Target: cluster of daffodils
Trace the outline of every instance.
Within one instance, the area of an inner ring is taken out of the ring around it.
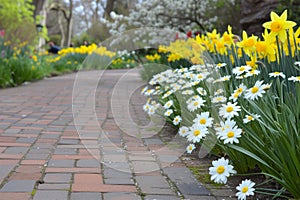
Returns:
[[[99,55],[101,56],[105,56],[103,55],[110,57],[110,58],[115,56],[117,54],[114,52],[112,52],[106,49],[106,47],[101,47],[103,46],[97,47],[97,45],[93,43],[94,44],[88,45],[90,46],[85,46],[83,45],[79,47],[74,47],[64,48],[57,53],[62,57],[65,56],[69,54],[90,54],[94,53]]]

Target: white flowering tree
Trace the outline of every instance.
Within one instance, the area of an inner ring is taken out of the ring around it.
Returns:
[[[126,30],[134,28],[151,27],[158,29],[162,29],[167,32],[160,34],[165,37],[162,41],[167,42],[166,38],[173,41],[177,32],[186,33],[190,31],[204,31],[212,28],[212,24],[217,20],[217,17],[211,17],[211,13],[215,10],[218,0],[149,0],[143,0],[136,4],[135,8],[131,9],[128,16],[119,15],[114,12],[110,13],[112,20],[110,21],[103,19],[103,21],[108,27],[112,36],[123,32]],[[235,3],[231,0],[227,3]]]

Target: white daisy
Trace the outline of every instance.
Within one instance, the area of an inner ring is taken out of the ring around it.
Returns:
[[[144,93],[145,96],[149,96],[154,93],[155,90],[153,89],[147,89]]]
[[[262,97],[262,96],[265,92],[264,87],[267,86],[263,84],[263,81],[256,81],[255,85],[251,88],[250,88],[246,91],[245,98],[252,100],[258,99],[258,97]]]
[[[171,109],[167,109],[169,110],[165,110],[167,111],[163,114],[166,116],[170,116],[173,112],[173,110]]]
[[[238,98],[247,88],[242,82],[238,87],[239,88],[236,88],[229,98],[229,100],[233,100],[235,102]]]
[[[216,130],[216,134],[218,135],[218,138],[220,138],[222,133],[227,130],[232,129],[236,124],[236,122],[234,120],[228,119],[224,122],[222,121],[220,122],[220,126],[216,127],[213,128]]]
[[[230,143],[231,144],[235,143],[239,143],[238,137],[239,138],[241,137],[242,129],[238,128],[237,127],[237,126],[232,127],[234,128],[225,129],[225,130],[221,132],[219,136],[221,140],[224,140],[224,144]]]
[[[143,110],[146,112],[148,112],[150,105],[149,103],[145,103],[147,104],[143,105]]]
[[[149,116],[153,115],[155,113],[156,109],[155,107],[151,105],[150,107],[149,105],[148,114]]]
[[[224,90],[222,89],[218,89],[214,94],[214,96],[220,95],[220,94],[224,93]]]
[[[278,71],[270,73],[269,72],[269,76],[272,77],[282,77],[284,79],[286,76],[281,72],[276,72]]]
[[[187,153],[190,153],[188,154],[192,153],[192,151],[196,148],[194,144],[189,144],[186,149]]]
[[[249,123],[249,122],[259,118],[261,116],[257,114],[252,114],[250,115],[246,115],[244,119],[243,118],[243,122],[244,124]]]
[[[207,94],[207,92],[204,88],[200,87],[199,87],[195,90],[202,96],[208,95]]]
[[[229,81],[231,77],[230,75],[228,75],[221,77],[219,80],[219,81],[224,82],[225,81]]]
[[[213,166],[209,168],[209,173],[211,176],[211,180],[212,180],[216,183],[222,184],[226,184],[227,182],[227,178],[231,175],[237,172],[234,170],[232,165],[229,165],[229,160],[223,157],[217,160],[212,161],[212,164]]]
[[[250,70],[252,71],[248,71],[245,75],[245,77],[249,77],[260,74],[260,71],[256,70]]]
[[[219,63],[215,66],[219,69],[223,67],[226,66],[226,63]]]
[[[243,76],[236,76],[235,79],[240,80],[245,78],[245,75],[241,75]]]
[[[242,183],[238,184],[240,185],[235,188],[239,191],[236,194],[236,195],[238,198],[238,200],[246,200],[246,197],[251,195],[255,195],[254,194],[255,189],[252,187],[256,184],[250,180],[246,179],[242,181]]]
[[[188,127],[184,126],[180,127],[179,131],[178,131],[180,136],[185,137],[186,137],[189,131]]]
[[[236,89],[234,92],[241,93],[243,93],[247,88],[242,82]]]
[[[204,106],[205,100],[201,97],[197,95],[194,96],[189,99],[188,98],[187,104],[188,104],[187,106],[188,110],[192,112],[196,110],[202,106]]]
[[[194,94],[194,91],[189,89],[190,90],[186,90],[182,91],[182,94],[185,95],[190,95]]]
[[[174,103],[173,100],[170,100],[166,102],[164,106],[165,109],[167,109],[171,107],[171,105],[172,107]]]
[[[142,89],[141,94],[143,94],[148,90],[148,86],[146,86]]]
[[[172,90],[167,91],[163,96],[162,99],[164,99],[168,97],[172,94],[173,94],[174,91]]]
[[[239,76],[244,73],[246,72],[246,73],[250,71],[252,68],[251,66],[246,65],[242,66],[233,68],[232,72],[234,72],[232,73],[236,75]]]
[[[201,81],[205,79],[206,78],[206,74],[198,73],[200,74],[195,74],[194,78],[192,78],[196,81]]]
[[[287,79],[290,81],[297,82],[300,82],[300,76],[293,76]]]
[[[296,65],[300,66],[300,61],[297,61],[293,64]]]
[[[187,136],[188,141],[193,142],[193,143],[200,142],[201,139],[205,137],[208,132],[207,128],[203,126],[196,124],[194,124],[191,128],[190,126],[190,130]]]
[[[223,96],[217,96],[212,98],[212,103],[223,103],[227,101],[227,98]]]
[[[233,103],[229,102],[226,104],[222,104],[222,107],[220,108],[219,115],[225,118],[229,119],[235,116],[239,116],[238,111],[241,111],[241,107],[237,105],[237,102]]]
[[[186,81],[182,79],[180,79],[177,81],[179,85],[180,83],[182,85],[186,83]]]
[[[196,115],[196,118],[192,121],[196,124],[208,127],[212,127],[213,122],[213,118],[209,117],[209,112],[203,112],[201,113]]]
[[[176,125],[178,125],[181,121],[182,119],[179,115],[175,117],[173,121],[173,124]]]
[[[233,100],[233,102],[236,102],[239,96],[241,96],[242,93],[234,92],[234,94],[233,92],[229,98],[229,100]]]

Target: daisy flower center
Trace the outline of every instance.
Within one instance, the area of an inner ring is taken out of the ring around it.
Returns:
[[[193,104],[194,106],[198,106],[198,102],[194,102]]]
[[[193,147],[191,146],[189,146],[189,150],[193,150]]]
[[[206,120],[207,119],[203,118],[202,119],[201,118],[199,122],[201,123],[199,124],[206,124]]]
[[[274,72],[274,74],[279,75],[281,73],[279,72]]]
[[[226,109],[226,112],[231,112],[235,109],[231,106],[228,106]]]
[[[236,98],[239,96],[239,93],[234,93],[233,97]]]
[[[243,92],[243,88],[238,88],[237,91],[238,93],[242,93]]]
[[[274,21],[276,22],[272,22],[271,25],[271,31],[273,32],[277,32],[281,30],[282,30],[282,27],[281,23]]]
[[[256,86],[254,86],[251,90],[252,93],[254,94],[258,92],[259,88]]]
[[[223,166],[218,166],[216,171],[217,171],[218,174],[222,174],[225,170],[225,167]]]
[[[300,81],[300,76],[299,76],[295,78],[298,79],[296,80]]]
[[[194,132],[194,136],[196,136],[200,135],[201,131],[200,133],[200,130],[195,130]]]
[[[239,71],[244,71],[245,70],[245,66],[244,68],[243,66],[239,68]]]
[[[241,191],[243,192],[241,193],[245,193],[248,192],[248,187],[246,186],[244,187],[243,187]]]
[[[251,121],[252,119],[253,121],[253,117],[252,116],[248,116],[247,119]]]
[[[229,131],[227,134],[227,137],[230,138],[234,137],[234,132],[233,131]]]

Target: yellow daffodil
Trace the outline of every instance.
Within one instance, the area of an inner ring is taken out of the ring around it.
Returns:
[[[274,43],[274,38],[270,36],[270,35],[266,29],[263,35],[264,40],[262,41],[258,41],[255,46],[256,46],[256,51],[260,59],[267,57],[269,62],[274,62],[276,59],[276,46]]]
[[[251,69],[256,69],[258,67],[257,62],[257,58],[256,54],[253,54],[255,55],[250,57],[250,61],[246,61],[246,65],[250,66],[253,68]]]
[[[220,33],[217,33],[217,30],[215,29],[214,28],[212,32],[207,32],[207,36],[214,42],[220,38]]]
[[[228,55],[228,51],[226,45],[226,44],[223,37],[221,39],[217,40],[215,46],[218,53],[222,55]]]
[[[230,45],[234,44],[233,37],[234,39],[234,35],[232,33],[232,28],[229,24],[228,26],[228,29],[225,33],[224,31],[222,38],[223,36],[224,42],[225,44]]]
[[[173,53],[172,53],[168,55],[168,62],[173,62],[181,59],[182,57],[180,55]]]
[[[296,24],[295,22],[287,20],[287,10],[285,10],[280,17],[276,13],[272,11],[270,15],[271,19],[271,21],[263,24],[263,27],[271,30],[271,31],[270,35],[273,37],[278,36],[279,40],[283,42],[285,41],[287,37],[286,30],[287,30],[295,26]]]
[[[156,53],[157,54],[151,55],[146,55],[145,58],[150,61],[160,60],[161,56],[160,55]]]
[[[37,62],[37,57],[38,56],[34,55],[33,54],[32,59],[34,62]]]
[[[251,56],[253,52],[254,52],[256,48],[255,47],[257,40],[258,37],[253,35],[249,37],[247,35],[246,31],[243,31],[243,39],[242,41],[237,43],[237,46],[241,48],[243,48],[244,52],[249,56]]]

